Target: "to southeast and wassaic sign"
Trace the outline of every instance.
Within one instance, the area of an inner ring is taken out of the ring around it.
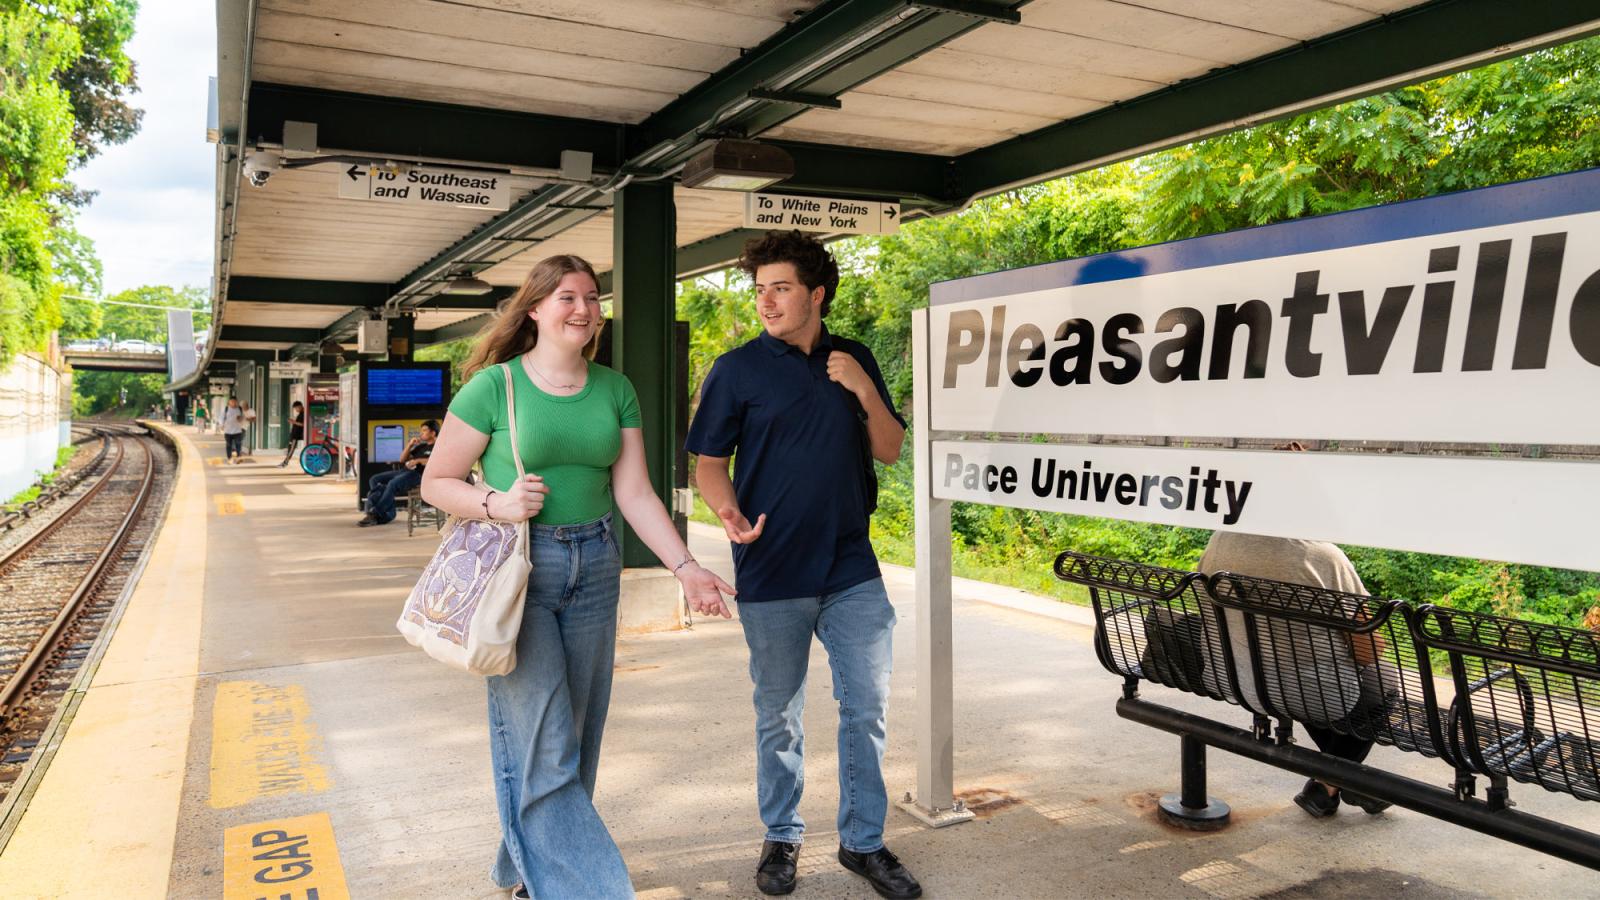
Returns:
[[[996,432],[1600,445],[1600,171],[1591,171],[934,285],[929,321],[933,426],[941,430]]]
[[[380,167],[352,165],[339,174],[339,198],[378,201],[428,207],[460,207],[496,211],[509,210],[511,192],[506,175],[426,167],[392,170]]]
[[[746,195],[745,226],[751,228],[842,234],[894,234],[899,230],[900,207],[898,203],[839,198],[753,193]]]

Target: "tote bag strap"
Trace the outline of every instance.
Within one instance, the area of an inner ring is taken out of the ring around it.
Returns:
[[[514,399],[513,376],[509,363],[502,363],[501,367],[505,378],[507,403],[508,423],[513,458],[516,466],[519,480],[526,474],[520,456]]]

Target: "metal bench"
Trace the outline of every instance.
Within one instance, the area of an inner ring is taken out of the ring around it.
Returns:
[[[1600,870],[1600,836],[1511,808],[1507,780],[1536,784],[1583,799],[1600,801],[1600,641],[1587,632],[1348,593],[1222,572],[1209,576],[1068,552],[1057,556],[1056,576],[1088,588],[1096,619],[1095,648],[1102,665],[1125,680],[1118,715],[1180,736],[1182,791],[1160,799],[1160,815],[1172,824],[1203,831],[1224,826],[1229,807],[1206,793],[1205,748],[1210,745]],[[1295,745],[1294,722],[1356,736],[1443,761],[1456,771],[1449,790]],[[1249,731],[1141,699],[1141,681],[1240,705],[1253,715]],[[1447,660],[1449,682],[1435,680],[1435,655]],[[1474,797],[1478,775],[1491,781],[1485,801]]]

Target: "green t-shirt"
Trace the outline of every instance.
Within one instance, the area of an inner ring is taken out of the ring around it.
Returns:
[[[636,391],[625,376],[607,367],[590,363],[585,387],[572,396],[554,396],[535,387],[518,358],[509,362],[515,395],[520,454],[526,472],[541,476],[549,489],[544,506],[532,522],[550,525],[578,524],[599,519],[612,509],[611,467],[621,453],[621,429],[642,426]],[[490,439],[481,461],[487,484],[498,491],[507,488],[516,478],[506,411],[504,371],[498,364],[479,371],[457,393],[448,411]]]

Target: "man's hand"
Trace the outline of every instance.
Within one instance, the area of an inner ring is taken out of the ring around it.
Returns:
[[[874,385],[858,361],[851,354],[841,351],[832,351],[829,356],[827,364],[827,373],[830,380],[839,384],[847,390],[859,397],[865,392],[874,390]]]
[[[729,540],[737,544],[749,544],[759,538],[764,528],[766,514],[761,514],[753,527],[748,520],[736,507],[728,506],[719,510],[718,514]]]
[[[678,576],[683,588],[685,596],[692,610],[703,615],[731,618],[731,614],[723,594],[731,597],[736,595],[735,589],[713,573],[703,568],[696,562],[690,561],[679,570]]]
[[[418,460],[407,460],[404,464],[405,468],[409,470],[417,468]]]

